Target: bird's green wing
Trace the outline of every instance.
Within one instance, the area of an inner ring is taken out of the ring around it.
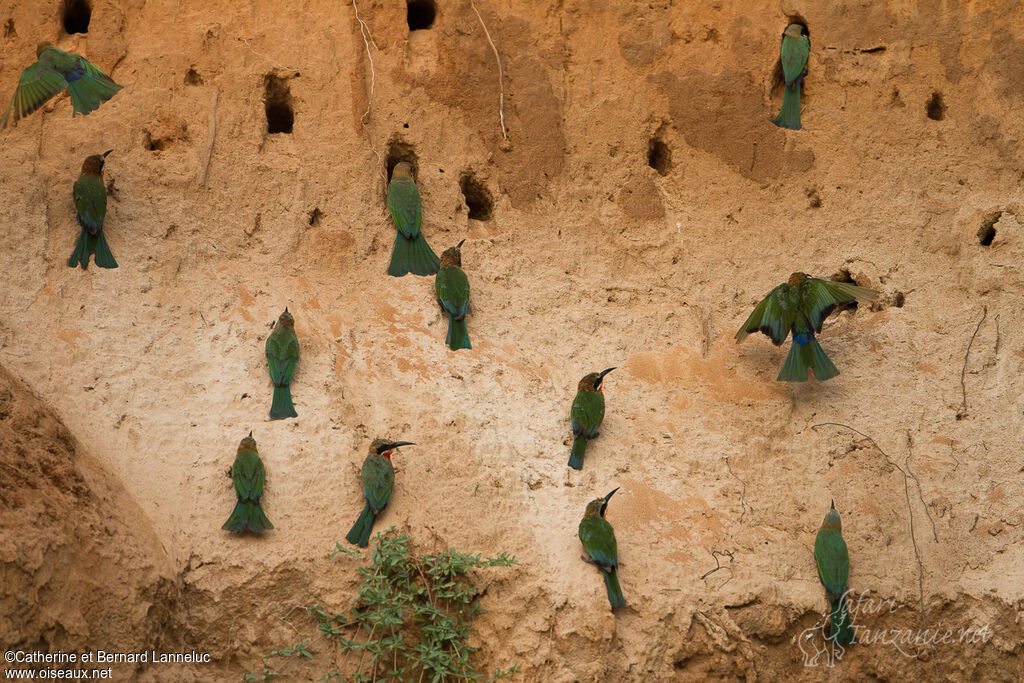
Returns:
[[[293,329],[287,329],[280,327],[269,335],[266,342],[266,355],[272,382],[278,386],[289,384],[294,374],[299,356],[299,347],[297,337]]]
[[[748,334],[760,331],[771,338],[772,342],[777,346],[782,344],[788,335],[792,325],[795,313],[785,302],[785,295],[789,288],[789,284],[783,283],[770,291],[766,297],[759,303],[735,336],[737,343],[742,342]]]
[[[848,303],[855,301],[869,303],[877,299],[878,294],[873,290],[848,283],[811,278],[802,284],[803,294],[801,307],[811,323],[816,332],[820,332],[824,320],[839,304]]]
[[[94,233],[102,228],[105,217],[107,199],[106,190],[101,177],[91,174],[83,174],[76,181],[73,187],[73,199],[80,223]]]
[[[435,281],[435,288],[438,299],[443,309],[457,319],[464,318],[468,309],[470,289],[468,279],[464,271],[456,267],[445,267],[438,271]]]
[[[608,521],[598,516],[587,516],[581,521],[578,530],[579,537],[584,548],[592,560],[603,567],[617,567],[618,563],[617,556],[617,545],[613,529]]]
[[[232,469],[232,477],[237,496],[243,500],[256,501],[261,498],[265,479],[265,469],[261,459],[256,451],[245,450],[238,453]]]
[[[100,69],[83,57],[80,57],[81,65],[84,69],[85,73],[95,78],[109,82],[114,83],[113,79]]]
[[[372,454],[365,459],[362,471],[362,482],[364,495],[371,508],[375,511],[383,510],[387,505],[394,489],[394,469],[391,463],[383,456]]]
[[[67,87],[67,82],[60,74],[37,61],[25,69],[22,73],[10,106],[0,120],[0,128],[5,127],[12,116],[14,121],[21,119],[37,110],[50,99],[59,93]]]
[[[392,180],[388,187],[387,194],[387,204],[396,228],[407,238],[411,238],[419,234],[422,216],[422,208],[420,196],[415,182],[410,178],[399,177]]]
[[[806,66],[809,56],[810,49],[809,38],[805,36],[796,37],[784,36],[782,40],[781,53],[781,59],[784,77],[787,84],[792,83],[804,75]]]
[[[846,592],[849,572],[849,559],[847,546],[840,532],[836,530],[820,530],[815,540],[814,553],[820,579],[829,594],[838,596]]]
[[[592,439],[597,433],[603,420],[605,409],[604,395],[597,391],[578,391],[571,408],[570,415],[572,431],[575,436],[583,435]]]

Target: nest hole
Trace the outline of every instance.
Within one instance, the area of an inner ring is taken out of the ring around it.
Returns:
[[[996,211],[985,216],[977,233],[980,245],[986,247],[991,246],[996,235],[995,225],[999,220],[1002,215],[1002,211]]]
[[[267,133],[272,134],[291,134],[293,129],[294,115],[290,90],[287,79],[272,74],[265,76],[265,110],[267,122]]]
[[[151,133],[147,131],[145,135],[145,142],[144,146],[147,151],[163,151],[169,146],[170,141],[165,138],[159,137],[154,138]]]
[[[409,0],[407,4],[407,21],[410,32],[420,30],[426,30],[432,27],[436,17],[436,6],[433,0]]]
[[[666,176],[672,168],[671,155],[671,151],[667,144],[659,137],[655,136],[648,142],[647,161],[649,166],[657,171],[662,176]]]
[[[6,39],[12,39],[17,37],[17,33],[14,22],[13,18],[9,18],[4,25],[3,32],[3,37]]]
[[[387,152],[386,161],[387,180],[390,183],[394,166],[401,162],[407,162],[411,164],[413,168],[413,173],[414,181],[417,177],[418,171],[418,158],[414,148],[411,144],[405,142],[396,136],[389,141]]]
[[[321,223],[324,215],[322,211],[316,206],[308,215],[308,222],[309,226],[314,227],[319,226]]]
[[[947,108],[945,104],[941,92],[934,91],[926,104],[926,113],[928,118],[932,120],[940,121],[944,119]]]
[[[184,79],[184,84],[192,86],[198,85],[202,85],[204,82],[201,76],[193,66],[187,72]]]
[[[795,13],[791,15],[787,15],[787,19],[786,28],[791,24],[799,24],[802,28],[802,34],[810,37],[810,34],[808,24],[805,18],[801,14]]]
[[[63,25],[66,33],[71,34],[79,33],[83,34],[87,33],[91,17],[91,8],[89,4],[86,0],[65,0],[63,15]]]
[[[493,213],[493,198],[486,185],[469,172],[465,172],[460,179],[460,186],[468,211],[468,218],[475,220],[486,221],[491,220]]]
[[[809,208],[816,209],[822,207],[822,201],[819,193],[817,189],[812,187],[805,190],[805,194],[808,200],[808,204]]]

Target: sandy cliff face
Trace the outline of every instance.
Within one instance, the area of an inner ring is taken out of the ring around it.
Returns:
[[[0,369],[0,564],[0,640],[7,650],[82,652],[92,646],[116,642],[133,651],[176,645],[181,629],[178,601],[179,585],[174,566],[141,509],[95,460],[82,452],[74,438],[49,407],[6,371]]]
[[[523,566],[487,573],[486,615],[477,622],[482,671],[518,662],[530,681],[827,677],[1013,680],[1021,675],[1024,542],[1021,499],[1022,231],[1024,12],[1014,3],[476,2],[502,60],[506,141],[500,128],[498,64],[471,5],[443,1],[431,29],[410,33],[402,0],[359,1],[366,42],[350,4],[96,0],[86,35],[64,35],[57,2],[17,2],[0,13],[0,91],[7,97],[40,39],[87,56],[126,88],[96,113],[73,120],[65,97],[3,134],[0,362],[59,414],[74,440],[52,419],[28,438],[24,460],[38,459],[50,439],[94,455],[139,507],[123,533],[153,536],[107,566],[134,578],[166,553],[182,594],[170,616],[140,632],[212,654],[215,661],[188,674],[212,681],[258,669],[269,649],[316,637],[300,608],[314,601],[341,605],[356,585],[355,561],[325,558],[359,513],[357,471],[368,441],[379,434],[418,443],[396,455],[399,484],[384,521],[468,551],[514,552]],[[851,588],[894,600],[895,611],[863,617],[871,628],[991,627],[988,643],[929,646],[916,658],[881,644],[850,648],[834,670],[804,666],[799,639],[826,607],[811,555],[814,533],[834,497],[851,553]],[[732,336],[761,295],[797,269],[823,276],[841,274],[881,292],[880,303],[835,315],[820,340],[843,374],[827,383],[790,386],[774,382],[785,353],[758,336],[737,347]],[[384,276],[394,234],[381,200],[388,161],[414,160],[424,204],[424,232],[437,252],[467,237],[462,260],[472,285],[471,352],[449,353],[430,279]],[[107,235],[120,269],[74,271],[65,264],[77,234],[70,193],[83,157],[109,149]],[[255,541],[219,531],[235,499],[224,471],[250,428],[269,471],[265,508],[277,531]],[[575,529],[587,500],[621,485],[607,515],[617,531],[628,610],[610,615],[597,572],[580,561]],[[799,133],[770,125],[782,98],[772,84],[781,30],[797,13],[809,26],[812,51]],[[263,341],[285,304],[294,312],[303,355],[292,387],[299,419],[271,423]],[[619,365],[606,381],[607,419],[581,473],[567,471],[569,402],[583,373]],[[25,536],[4,558],[29,586],[41,584],[43,539],[101,538],[98,524]],[[42,607],[22,613],[19,638],[72,619]],[[268,134],[267,94],[293,115],[292,133]],[[45,473],[31,469],[10,494],[22,497]],[[76,489],[62,478],[48,489],[63,501]],[[117,639],[90,626],[79,637]]]

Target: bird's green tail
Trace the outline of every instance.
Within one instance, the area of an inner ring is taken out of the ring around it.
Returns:
[[[83,270],[87,269],[89,258],[91,253],[88,247],[88,234],[85,228],[82,228],[74,250],[68,261],[68,265],[73,268],[80,265]]]
[[[619,583],[616,568],[609,571],[603,571],[609,602],[612,608],[624,608],[626,605]]]
[[[360,547],[367,547],[372,530],[375,517],[370,507],[368,502],[357,520],[346,537],[347,541]]]
[[[68,261],[70,268],[80,265],[83,270],[87,269],[90,257],[95,254],[95,262],[98,267],[107,268],[118,268],[117,264],[103,235],[102,230],[95,235],[89,234],[87,230],[83,227],[73,252]]]
[[[581,470],[583,465],[583,460],[587,444],[586,436],[580,435],[575,437],[572,448],[570,457],[568,463],[569,467],[577,470]]]
[[[412,239],[406,238],[402,233],[398,231],[390,263],[387,273],[392,276],[401,277],[408,273],[423,276],[437,273],[439,266],[439,259],[430,247],[421,232]]]
[[[803,344],[794,341],[776,381],[795,381],[802,382],[807,380],[807,368],[813,368],[815,377],[820,381],[824,381],[838,375],[840,373],[815,338],[811,337]]]
[[[284,419],[297,416],[292,400],[290,390],[290,385],[274,386],[272,405],[270,411],[270,419],[274,420],[279,419]]]
[[[467,349],[471,349],[471,346],[466,323],[464,319],[457,319],[449,314],[449,324],[446,338],[446,342],[451,350]]]
[[[90,236],[90,247],[95,256],[95,262],[98,267],[105,268],[117,268],[118,265],[112,254],[103,232],[102,229],[94,236]]]
[[[784,89],[782,107],[779,114],[773,121],[774,124],[780,127],[796,130],[801,129],[800,114],[801,81],[797,81],[792,87],[786,86]]]
[[[258,502],[238,500],[231,515],[221,528],[230,531],[241,531],[247,528],[252,531],[257,533],[274,528],[266,516]]]
[[[81,114],[86,115],[98,108],[100,104],[114,96],[122,87],[111,80],[106,80],[93,75],[86,72],[80,77],[68,83],[73,109],[73,114]]]
[[[836,601],[832,602],[832,606],[829,639],[841,645],[846,645],[853,642],[855,633],[844,596],[840,596]]]

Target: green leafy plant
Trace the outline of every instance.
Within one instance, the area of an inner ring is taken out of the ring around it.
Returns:
[[[484,611],[479,604],[479,590],[468,577],[470,570],[512,566],[519,563],[506,552],[494,557],[459,553],[450,548],[439,553],[419,554],[414,552],[411,538],[393,527],[375,537],[371,565],[358,569],[362,580],[353,605],[345,611],[333,612],[315,604],[307,608],[308,615],[316,622],[322,638],[334,643],[342,653],[339,667],[323,676],[322,680],[335,680],[347,683],[371,683],[375,681],[407,681],[411,683],[482,680],[484,675],[475,671],[470,656],[478,649],[469,645],[468,640],[472,619]],[[313,658],[307,641],[294,647],[275,650],[272,654],[296,658]],[[515,665],[505,670],[499,669],[484,680],[491,681],[510,678],[519,672]],[[331,557],[343,555],[359,559],[360,553],[338,544]],[[264,675],[275,674],[264,668]],[[244,680],[262,680],[255,677]]]

